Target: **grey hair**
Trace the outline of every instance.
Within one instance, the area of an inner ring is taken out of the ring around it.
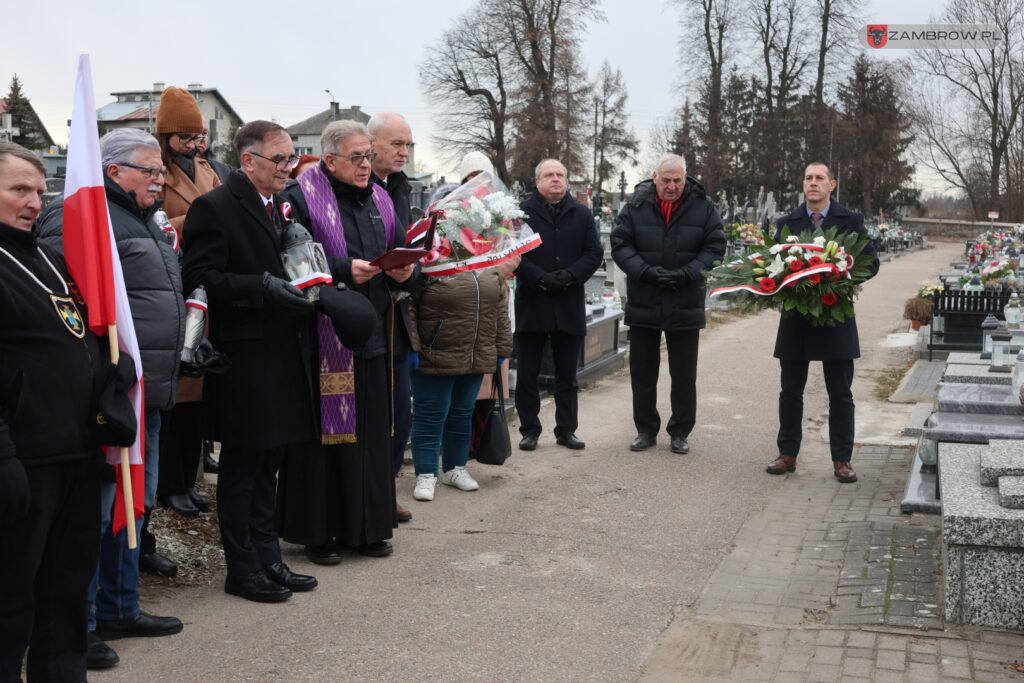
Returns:
[[[680,166],[685,174],[686,170],[686,163],[685,159],[682,155],[667,153],[659,157],[654,169],[655,172],[661,172],[664,168],[669,167]]]
[[[6,163],[8,156],[26,161],[45,177],[46,173],[45,166],[39,158],[29,150],[18,144],[6,141],[0,141],[0,163]]]
[[[148,148],[157,153],[161,152],[160,144],[156,138],[143,130],[132,128],[115,129],[104,135],[100,140],[100,145],[102,160],[102,167],[105,172],[109,166],[133,163],[138,150]]]
[[[323,131],[321,138],[321,149],[323,154],[336,154],[340,149],[341,143],[347,138],[359,135],[369,137],[367,126],[359,122],[352,120],[338,120],[328,124]]]
[[[553,158],[546,158],[541,161],[538,164],[535,168],[535,182],[539,180],[542,166],[546,163],[550,162],[554,162],[558,164],[562,167],[563,173],[567,175],[567,169],[563,163],[559,159]]]
[[[377,112],[369,120],[366,125],[368,132],[371,137],[377,137],[380,133],[388,124],[396,119],[408,123],[402,115],[392,112]]]

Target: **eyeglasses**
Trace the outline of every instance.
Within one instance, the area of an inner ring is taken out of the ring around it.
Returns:
[[[196,143],[204,141],[207,137],[207,134],[203,133],[192,135],[185,135],[178,133],[177,135],[181,143],[184,144]]]
[[[166,167],[147,167],[129,163],[122,163],[118,166],[124,166],[138,170],[152,179],[155,179],[162,175],[166,175],[168,171]]]
[[[345,159],[355,166],[361,165],[360,164],[365,161],[371,163],[377,156],[376,152],[371,151],[364,154],[358,155],[353,155],[346,157],[340,155],[336,153],[327,153],[338,158]]]
[[[273,158],[270,158],[250,150],[249,153],[255,156],[273,163],[278,170],[288,170],[293,169],[299,164],[299,156],[293,155],[286,157],[277,156]]]

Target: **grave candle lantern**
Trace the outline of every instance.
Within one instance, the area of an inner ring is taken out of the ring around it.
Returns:
[[[983,347],[981,355],[981,359],[990,359],[992,355],[992,334],[999,326],[999,320],[994,316],[990,314],[984,319],[981,325],[983,337]]]
[[[1009,348],[1013,337],[1006,328],[1000,327],[991,334],[992,351],[989,372],[1012,372],[1011,359]]]

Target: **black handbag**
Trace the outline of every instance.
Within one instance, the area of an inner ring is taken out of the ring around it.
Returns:
[[[508,424],[505,414],[505,404],[503,395],[501,367],[499,363],[492,382],[492,398],[479,432],[479,441],[476,445],[474,456],[478,463],[499,466],[504,464],[511,454],[511,443]]]

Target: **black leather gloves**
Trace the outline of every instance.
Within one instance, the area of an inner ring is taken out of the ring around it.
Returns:
[[[538,282],[538,288],[548,293],[558,293],[564,291],[576,283],[574,276],[565,269],[550,272],[544,275]]]
[[[97,377],[95,405],[91,422],[92,434],[95,444],[110,446],[129,446],[134,443],[138,434],[138,426],[133,405],[128,393],[137,381],[136,368],[132,357],[126,353],[121,353],[117,365],[109,364]]]
[[[193,362],[181,364],[181,374],[187,377],[197,378],[209,374],[223,374],[230,369],[231,363],[227,355],[216,351],[206,337],[203,337],[197,346],[193,355]]]
[[[659,266],[654,266],[644,271],[642,279],[651,284],[655,284],[661,288],[670,289],[675,289],[692,284],[693,280],[692,275],[687,271],[683,269],[669,269]]]
[[[289,314],[299,316],[305,315],[313,311],[313,304],[308,301],[302,291],[283,279],[274,276],[266,271],[263,276],[263,298],[267,304]]]

